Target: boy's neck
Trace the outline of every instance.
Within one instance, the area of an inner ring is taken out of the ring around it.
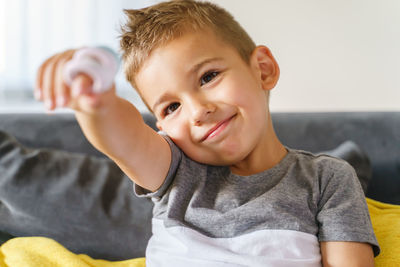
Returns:
[[[230,166],[231,172],[238,175],[245,176],[256,174],[261,172],[272,168],[281,162],[282,159],[287,155],[288,151],[280,141],[276,135],[271,122],[269,125],[265,138],[257,146],[246,158],[239,162],[235,164]]]

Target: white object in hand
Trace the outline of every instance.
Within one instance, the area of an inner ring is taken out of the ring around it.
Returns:
[[[83,73],[89,76],[93,82],[93,93],[100,93],[109,90],[112,86],[116,74],[118,70],[118,64],[119,62],[116,55],[111,50],[97,47],[90,47],[88,48],[84,48],[76,51],[72,59],[66,63],[64,71],[64,78],[67,84],[71,85],[73,80],[78,74]]]

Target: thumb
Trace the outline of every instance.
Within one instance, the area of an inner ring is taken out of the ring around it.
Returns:
[[[87,75],[83,73],[79,73],[73,80],[71,84],[71,95],[73,98],[77,97],[81,95],[87,95],[93,93],[92,86],[93,88],[93,82],[91,78]]]

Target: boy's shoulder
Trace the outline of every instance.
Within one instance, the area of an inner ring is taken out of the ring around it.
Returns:
[[[290,149],[289,150],[294,156],[296,163],[293,163],[298,171],[292,173],[292,175],[302,175],[302,177],[308,177],[308,180],[315,182],[319,185],[318,187],[321,192],[334,192],[343,187],[350,189],[350,188],[355,189],[361,193],[363,192],[361,183],[355,170],[352,165],[345,160],[327,153],[320,153],[318,154],[302,150]]]
[[[317,176],[321,182],[330,180],[334,178],[335,180],[352,179],[357,178],[357,175],[354,169],[347,161],[336,156],[330,155],[327,153],[313,153],[308,151],[296,149],[292,149],[288,148],[288,151],[294,155],[293,158],[296,163],[302,171],[307,171],[314,172]]]
[[[329,152],[315,153],[303,150],[287,148],[289,152],[294,154],[296,159],[301,163],[307,164],[311,164],[322,169],[330,170],[347,169],[352,169],[352,167],[347,161],[336,156],[330,155]]]

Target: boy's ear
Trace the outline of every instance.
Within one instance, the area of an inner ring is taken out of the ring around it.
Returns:
[[[265,46],[257,46],[254,50],[251,56],[251,62],[253,65],[259,72],[260,77],[263,89],[265,90],[269,90],[273,89],[278,81],[280,73],[279,65],[277,63],[269,49]]]

